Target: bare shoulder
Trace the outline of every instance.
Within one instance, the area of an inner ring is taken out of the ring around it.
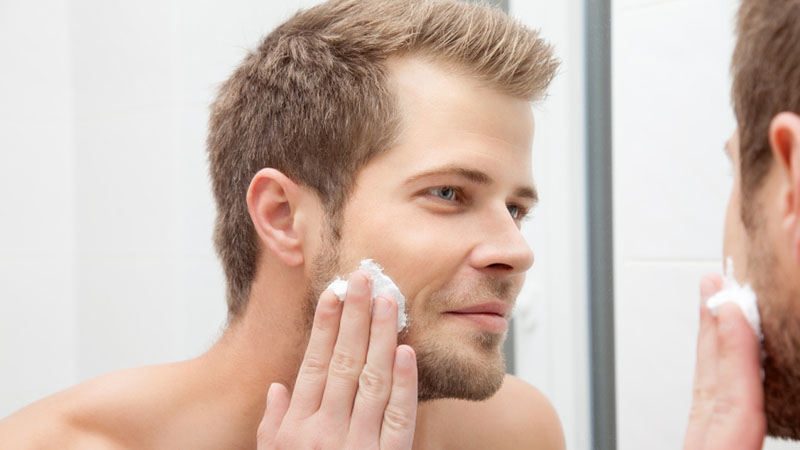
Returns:
[[[415,449],[483,449],[487,448],[500,449],[563,450],[565,445],[562,427],[556,412],[549,400],[537,389],[529,384],[513,376],[507,375],[501,388],[494,396],[484,402],[473,402],[458,400],[443,400],[421,405],[417,428],[420,435],[415,440]]]
[[[511,375],[506,375],[503,387],[487,403],[487,413],[500,415],[510,424],[506,448],[524,449],[563,450],[565,446],[562,426],[559,418],[551,402],[535,387]]]
[[[121,450],[135,447],[134,443],[128,442],[123,438],[140,420],[137,413],[138,407],[147,398],[137,398],[137,394],[146,382],[148,368],[138,368],[106,374],[52,395],[29,405],[0,421],[0,439],[11,448],[26,450],[58,448],[73,449]]]

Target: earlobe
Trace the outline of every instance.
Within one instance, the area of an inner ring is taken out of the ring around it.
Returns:
[[[791,237],[795,263],[800,266],[800,116],[791,112],[782,112],[772,119],[769,130],[769,139],[773,156],[779,167],[783,176],[787,182],[784,201],[783,218],[785,229]]]
[[[302,239],[296,228],[295,214],[300,190],[296,183],[279,171],[272,168],[266,168],[259,171],[253,178],[247,192],[247,204],[251,219],[260,240],[268,250],[284,263],[290,266],[300,266],[303,262]]]

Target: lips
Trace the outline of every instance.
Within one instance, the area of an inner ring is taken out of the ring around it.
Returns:
[[[498,302],[492,302],[471,306],[452,311],[445,312],[445,315],[454,319],[464,321],[471,326],[479,328],[485,331],[500,333],[507,331],[508,327],[508,317],[511,309],[511,305],[506,303]]]
[[[457,314],[492,314],[507,318],[511,310],[511,305],[503,302],[489,302],[491,303],[486,303],[467,307],[452,311],[448,311],[448,313]]]

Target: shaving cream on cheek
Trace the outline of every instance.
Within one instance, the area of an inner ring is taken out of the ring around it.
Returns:
[[[377,296],[383,294],[392,297],[398,303],[398,333],[402,331],[407,325],[406,306],[406,299],[397,286],[390,278],[383,273],[383,268],[371,259],[365,259],[360,262],[359,270],[365,271],[369,275],[372,287],[371,298],[373,299]],[[341,301],[345,300],[347,288],[347,281],[338,276],[327,288],[331,290],[338,296]]]

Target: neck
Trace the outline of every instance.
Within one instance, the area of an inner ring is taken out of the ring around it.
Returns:
[[[267,390],[272,382],[283,383],[291,392],[307,343],[307,320],[303,306],[306,280],[293,280],[290,275],[267,280],[256,281],[251,288],[250,300],[242,316],[234,318],[221,338],[209,351],[194,361],[196,373],[200,374],[216,411],[225,411],[228,416],[227,423],[240,432],[234,434],[251,441],[264,412]]]

